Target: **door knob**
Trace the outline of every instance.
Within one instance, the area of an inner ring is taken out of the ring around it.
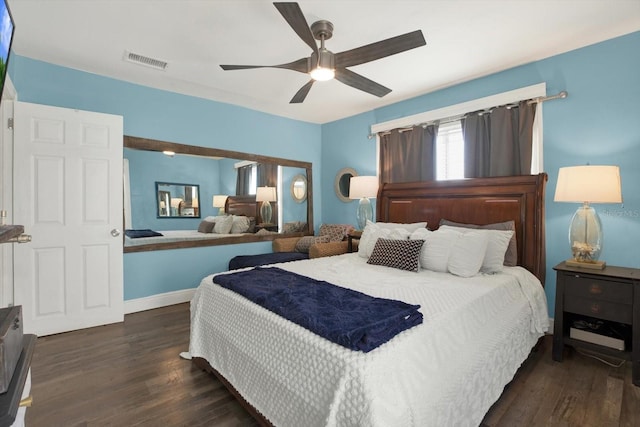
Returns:
[[[113,237],[117,237],[121,234],[120,230],[116,229],[112,229],[110,233],[112,236]]]

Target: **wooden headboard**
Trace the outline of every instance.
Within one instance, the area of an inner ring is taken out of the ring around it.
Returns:
[[[427,227],[432,230],[437,229],[441,219],[464,223],[483,225],[511,220],[515,221],[516,236],[518,248],[518,264],[529,270],[544,284],[546,269],[545,249],[544,194],[547,176],[544,172],[538,175],[467,179],[463,180],[384,184],[379,188],[377,203],[377,221],[404,223],[427,221]]]
[[[228,215],[232,215],[254,217],[258,220],[259,214],[259,205],[256,201],[256,195],[248,195],[246,196],[228,196],[225,205],[225,211]]]

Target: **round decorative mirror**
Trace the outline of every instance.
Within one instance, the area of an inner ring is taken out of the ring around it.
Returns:
[[[305,175],[299,174],[293,177],[290,188],[292,198],[295,202],[300,203],[305,202],[307,195],[307,181]]]
[[[347,203],[353,201],[349,197],[349,190],[350,182],[351,178],[357,176],[357,174],[355,170],[351,168],[344,168],[339,170],[336,176],[335,180],[334,187],[336,194],[341,201]]]

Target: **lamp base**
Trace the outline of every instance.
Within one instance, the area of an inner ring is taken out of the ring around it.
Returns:
[[[565,261],[566,266],[597,270],[603,270],[606,266],[606,262],[598,260],[599,261],[578,261],[574,259],[570,259]]]

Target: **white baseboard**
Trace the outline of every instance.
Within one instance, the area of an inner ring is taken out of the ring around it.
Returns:
[[[176,291],[174,291],[147,297],[124,301],[124,312],[127,314],[143,311],[191,301],[195,292],[195,288]]]

